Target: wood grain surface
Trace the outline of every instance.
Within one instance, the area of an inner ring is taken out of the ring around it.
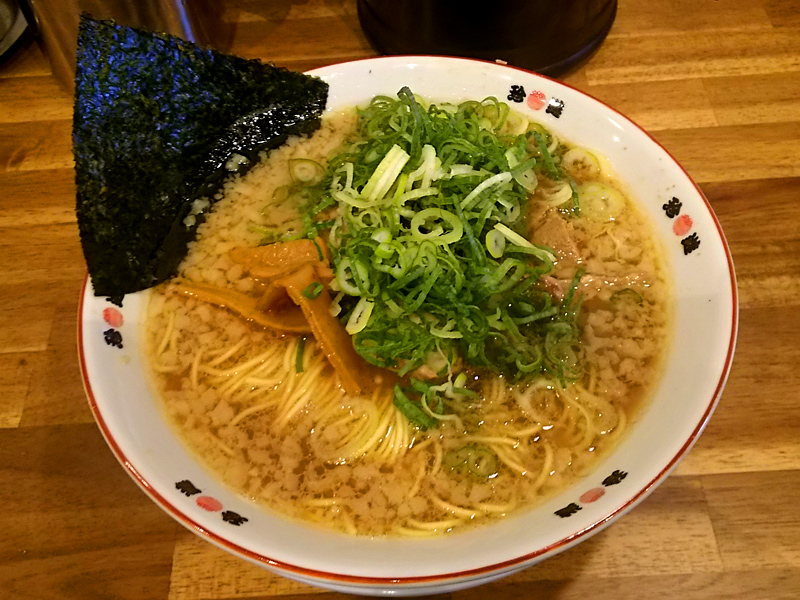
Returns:
[[[611,528],[551,560],[490,585],[449,595],[453,598],[544,599],[800,599],[800,0],[620,0],[618,18],[606,42],[588,62],[564,80],[617,108],[645,127],[681,162],[706,193],[723,226],[734,255],[741,298],[739,344],[728,386],[704,435],[679,468],[650,498]],[[225,600],[242,598],[333,599],[345,596],[297,584],[226,554],[177,525],[134,485],[105,445],[88,409],[79,374],[75,339],[78,296],[85,270],[77,235],[70,135],[72,99],[57,85],[44,54],[28,35],[0,65],[0,599],[113,599]],[[359,29],[354,0],[228,0],[225,20],[235,26],[232,52],[301,70],[375,54]]]

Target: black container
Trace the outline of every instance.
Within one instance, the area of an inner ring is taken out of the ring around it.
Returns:
[[[382,54],[427,54],[471,57],[489,60],[497,60],[552,76],[562,74],[588,57],[600,44],[609,32],[616,14],[618,0],[431,0],[358,0],[358,14],[362,28],[373,46]]]

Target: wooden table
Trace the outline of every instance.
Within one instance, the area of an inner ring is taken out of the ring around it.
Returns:
[[[741,305],[741,325],[738,349],[727,389],[706,433],[674,474],[638,508],[609,529],[556,558],[491,585],[451,595],[455,598],[621,599],[800,598],[800,2],[796,0],[621,0],[617,21],[602,49],[567,81],[625,113],[651,132],[688,170],[705,191],[725,229],[737,268]],[[75,335],[78,296],[85,270],[77,235],[70,135],[71,99],[57,87],[41,50],[29,38],[0,67],[0,597],[17,599],[197,599],[342,597],[283,579],[218,550],[175,523],[135,486],[108,450],[90,414],[79,377]],[[233,52],[300,70],[374,54],[359,29],[354,0],[238,0],[226,14],[237,25]]]

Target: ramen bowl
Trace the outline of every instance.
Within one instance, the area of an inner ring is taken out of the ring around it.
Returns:
[[[736,338],[738,307],[733,263],[720,226],[704,195],[675,160],[642,129],[606,105],[574,89],[531,72],[482,61],[436,57],[390,57],[345,63],[311,71],[330,84],[328,111],[364,103],[377,94],[393,95],[404,85],[429,99],[449,101],[495,97],[574,143],[597,151],[608,159],[627,191],[653,225],[670,271],[675,296],[672,332],[662,376],[621,442],[599,460],[585,476],[531,508],[467,531],[419,539],[350,536],[287,519],[233,491],[204,467],[169,425],[147,371],[142,327],[149,291],[125,296],[122,301],[94,296],[88,278],[81,299],[79,321],[79,352],[84,384],[94,416],[113,453],[138,485],[173,518],[209,542],[246,560],[295,580],[343,592],[378,595],[415,595],[453,591],[495,580],[557,554],[595,534],[641,502],[669,474],[697,440],[717,404],[730,369]]]

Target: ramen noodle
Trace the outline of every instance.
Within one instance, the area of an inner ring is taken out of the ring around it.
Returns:
[[[168,418],[209,469],[240,493],[284,515],[356,535],[428,536],[489,522],[530,506],[586,473],[619,440],[658,379],[668,335],[671,297],[666,268],[650,223],[625,194],[601,155],[571,144],[517,114],[506,113],[499,134],[527,133],[541,169],[545,152],[563,177],[551,178],[542,170],[525,203],[521,229],[556,259],[550,272],[540,275],[536,289],[563,303],[578,268],[581,275],[574,294],[582,298],[575,351],[581,359],[580,371],[567,378],[543,369],[530,378],[516,378],[460,358],[446,361],[449,371],[443,378],[442,363],[402,374],[441,388],[442,407],[423,406],[423,412],[437,424],[426,428],[414,423],[398,406],[391,387],[376,385],[357,394],[344,392],[341,379],[313,335],[281,332],[251,322],[220,304],[176,292],[169,282],[152,291],[147,314],[148,357]],[[362,138],[359,113],[353,110],[326,117],[320,130],[308,138],[293,138],[242,174],[229,178],[179,270],[179,278],[188,285],[209,286],[257,299],[265,284],[230,257],[232,249],[259,247],[269,231],[288,239],[304,232],[303,202],[296,197],[298,166],[309,165],[308,179],[315,179],[314,169]],[[580,211],[570,209],[575,196],[580,199]],[[484,109],[489,119],[497,116],[497,109]]]

